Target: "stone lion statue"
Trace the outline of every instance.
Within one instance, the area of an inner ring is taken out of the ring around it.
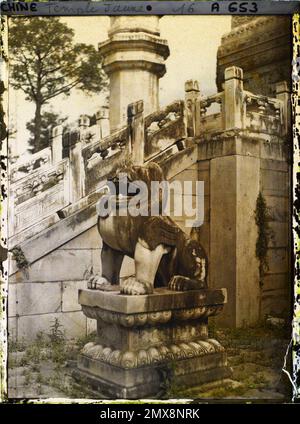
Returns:
[[[147,201],[149,216],[133,216],[129,214],[122,216],[108,212],[98,215],[98,230],[103,242],[101,254],[102,268],[102,275],[92,275],[88,281],[88,289],[102,289],[109,284],[119,284],[119,275],[123,259],[125,255],[134,259],[135,265],[135,277],[129,277],[121,283],[121,293],[131,295],[141,295],[153,293],[154,287],[166,287],[175,291],[184,291],[207,287],[206,281],[207,271],[207,258],[203,248],[199,242],[189,237],[170,217],[160,214],[156,216],[150,216],[151,194],[151,181],[163,181],[163,172],[157,163],[150,163],[144,166],[130,166],[123,170],[128,182],[142,181],[149,188]],[[137,193],[124,196],[118,190],[113,194],[108,194],[104,201],[109,201],[113,195],[117,210],[121,210]],[[116,177],[111,179],[117,188],[120,186],[120,180]],[[163,204],[161,195],[158,199],[158,207],[162,210]]]

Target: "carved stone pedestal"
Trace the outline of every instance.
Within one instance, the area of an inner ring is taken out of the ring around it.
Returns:
[[[86,317],[97,319],[97,339],[85,345],[78,358],[78,366],[74,373],[74,377],[86,382],[91,388],[107,397],[128,399],[149,398],[155,396],[166,386],[167,380],[171,377],[176,387],[188,387],[226,378],[231,372],[227,365],[226,353],[218,341],[208,338],[207,318],[220,312],[226,300],[226,289],[204,289],[185,292],[175,292],[164,288],[156,289],[153,295],[135,296],[121,295],[117,286],[111,286],[112,291],[79,290],[79,302]]]

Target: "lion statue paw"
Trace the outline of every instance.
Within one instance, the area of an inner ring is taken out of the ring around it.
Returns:
[[[110,285],[110,283],[106,278],[99,275],[94,275],[90,277],[87,283],[87,285],[88,289],[92,289],[99,290],[105,286]]]
[[[176,275],[171,278],[171,279],[168,285],[168,288],[173,291],[184,291],[195,290],[201,288],[205,288],[205,283],[198,280],[194,280],[180,275]]]
[[[131,295],[144,295],[153,293],[153,285],[138,281],[135,277],[129,277],[122,283],[121,284],[120,291],[122,294]]]

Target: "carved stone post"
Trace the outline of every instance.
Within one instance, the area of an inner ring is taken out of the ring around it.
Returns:
[[[130,104],[127,111],[129,131],[129,139],[131,155],[132,161],[134,165],[142,165],[144,162],[144,118],[143,114],[144,108],[144,104],[142,100],[131,104]]]
[[[283,135],[287,135],[289,133],[290,129],[291,104],[291,94],[286,81],[283,81],[276,84],[276,97],[283,102],[283,108],[282,112],[283,114]]]
[[[243,69],[233,66],[226,69],[225,72],[224,97],[223,111],[224,117],[224,124],[225,130],[234,128],[243,129],[244,127],[244,110],[243,87]]]
[[[85,196],[85,171],[83,162],[82,151],[82,145],[80,139],[80,134],[77,130],[69,134],[70,140],[69,138],[70,174],[70,200],[72,204]]]
[[[82,114],[81,114],[78,120],[79,131],[80,137],[80,141],[83,143],[85,143],[85,138],[87,134],[88,130],[90,126],[90,118],[88,115]]]
[[[61,161],[62,159],[63,153],[62,136],[63,130],[63,126],[61,125],[57,125],[59,126],[54,127],[52,131],[52,142],[51,140],[52,148],[52,163],[55,164]]]
[[[200,97],[199,82],[196,80],[188,80],[185,84],[185,111],[186,115],[187,135],[191,137],[199,135],[200,129]]]
[[[88,115],[82,114],[81,114],[78,121],[79,128],[83,128],[84,129],[88,127],[89,127],[90,123],[90,119]]]
[[[96,113],[96,123],[98,127],[99,131],[99,139],[105,138],[105,137],[109,135],[110,132],[109,127],[109,116],[108,109],[107,107],[103,107],[98,111]]]

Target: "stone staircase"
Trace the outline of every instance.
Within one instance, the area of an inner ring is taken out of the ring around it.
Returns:
[[[211,179],[206,181],[206,171],[214,158],[231,155],[252,155],[286,162],[285,141],[288,134],[289,94],[285,83],[277,84],[277,98],[255,95],[243,89],[243,77],[241,68],[231,67],[225,70],[224,90],[212,96],[202,96],[197,81],[188,81],[185,85],[185,99],[173,102],[164,108],[144,117],[144,106],[142,101],[129,104],[127,112],[127,124],[105,136],[103,114],[98,114],[95,122],[90,122],[87,116],[81,115],[78,128],[66,134],[60,125],[54,128],[52,135],[52,146],[32,156],[28,162],[11,165],[9,179],[10,203],[9,236],[9,250],[14,252],[11,256],[9,273],[12,286],[16,283],[26,284],[33,282],[41,284],[52,280],[51,269],[56,266],[70,268],[70,278],[63,273],[54,280],[60,284],[60,293],[57,297],[57,307],[48,313],[63,313],[63,285],[66,280],[84,282],[88,272],[97,270],[100,258],[86,262],[78,253],[64,258],[61,251],[86,249],[88,255],[91,248],[100,253],[100,244],[95,227],[97,219],[95,205],[100,196],[100,189],[107,177],[113,174],[124,164],[129,162],[139,165],[152,161],[158,162],[165,172],[166,180],[185,179],[183,175],[190,174],[188,179],[203,180],[212,191]],[[9,317],[18,320],[23,314],[18,298],[20,312],[15,310],[15,304],[10,306]],[[80,311],[80,306],[75,308],[78,284],[74,284],[72,291],[73,307],[69,312]],[[77,278],[72,271],[74,262],[83,263]],[[52,254],[59,255],[49,267],[44,264]],[[209,231],[212,238],[209,222],[205,222],[199,233]],[[205,247],[209,255],[213,254],[211,239]],[[254,141],[260,143],[259,152],[253,153]],[[91,242],[81,246],[81,240],[87,240],[91,233]],[[30,314],[34,314],[35,305],[31,304]],[[21,334],[28,334],[25,323]],[[206,193],[210,207],[210,195]],[[16,301],[11,295],[11,303]]]

